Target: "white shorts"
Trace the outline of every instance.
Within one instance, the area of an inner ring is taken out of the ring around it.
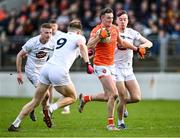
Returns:
[[[111,75],[113,79],[114,80],[115,80],[115,76],[116,72],[115,65],[109,66],[100,66],[94,65],[94,71],[96,75],[100,78],[102,77]]]
[[[34,70],[28,69],[26,67],[25,72],[25,73],[28,79],[34,86],[34,87],[38,87],[37,86],[39,82],[40,70],[32,71]]]
[[[116,77],[115,75],[116,81],[123,81],[136,80],[136,78],[133,72],[133,69],[132,68],[126,69],[120,68],[116,68]]]
[[[67,70],[61,67],[59,67],[55,65],[49,64],[51,63],[46,63],[43,67],[40,73],[40,82],[47,85],[53,84],[51,85],[56,86],[61,86],[68,85],[72,83],[71,78],[70,80],[69,70]]]

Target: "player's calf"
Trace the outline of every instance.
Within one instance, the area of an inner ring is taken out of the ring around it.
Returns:
[[[83,110],[86,103],[90,101],[91,101],[91,96],[83,96],[82,92],[79,96],[79,102],[80,100],[79,108],[80,109],[78,109],[81,114]]]
[[[29,115],[29,116],[32,121],[36,121],[36,117],[34,111],[34,109]]]

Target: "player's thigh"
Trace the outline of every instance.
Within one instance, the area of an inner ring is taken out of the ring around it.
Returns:
[[[127,93],[126,87],[124,81],[117,81],[116,84],[116,88],[117,86],[118,93],[120,97],[121,98],[125,98],[126,96],[126,91]]]
[[[136,79],[135,80],[131,80],[124,82],[126,83],[126,87],[128,90],[131,97],[132,98],[139,98],[137,99],[141,98],[141,92],[140,87]]]
[[[73,84],[74,83],[69,83],[71,84],[60,86],[54,86],[54,87],[56,90],[58,92],[64,96],[67,97],[72,97],[73,99],[77,99],[77,96],[75,88]]]
[[[105,92],[105,94],[106,92],[108,96],[109,95],[113,94],[113,95],[117,94],[117,89],[115,83],[115,67],[114,65],[110,66],[98,66],[94,65],[95,71],[95,73],[98,77],[101,82],[102,85]]]
[[[39,83],[36,89],[35,96],[34,94],[33,100],[35,100],[37,102],[43,101],[42,100],[44,97],[46,93],[48,88],[49,88],[49,86],[45,84]]]
[[[112,76],[110,75],[106,76],[105,76],[101,78],[100,79],[101,82],[104,90],[108,95],[110,94],[111,96],[111,94],[115,95],[118,94],[115,82]]]

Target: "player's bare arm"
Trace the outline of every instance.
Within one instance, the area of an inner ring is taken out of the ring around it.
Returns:
[[[16,64],[17,74],[18,72],[17,76],[17,80],[19,84],[23,84],[22,71],[22,61],[23,59],[27,54],[28,53],[23,50],[21,50],[17,55],[16,60]]]
[[[145,38],[146,37],[141,36],[140,41],[142,44],[141,43],[139,47],[144,47],[151,48],[153,46],[152,42]]]
[[[100,39],[99,35],[94,36],[96,37],[91,37],[88,42],[87,45],[88,48],[94,49],[96,47],[97,43],[101,42],[100,41]]]
[[[86,44],[81,41],[80,42],[79,40],[78,45],[80,49],[80,52],[85,63],[86,63],[87,71],[88,74],[92,74],[94,71],[93,66],[92,68],[91,64],[89,60],[87,46],[85,45]]]
[[[138,48],[128,42],[124,40],[119,36],[118,35],[117,41],[122,47],[131,49],[135,51],[137,51]]]
[[[89,62],[88,54],[87,47],[83,42],[78,42],[78,45],[80,49],[80,52],[85,63],[88,62]]]

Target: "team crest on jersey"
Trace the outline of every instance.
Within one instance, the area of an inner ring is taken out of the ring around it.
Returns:
[[[43,51],[39,51],[41,52],[36,53],[36,57],[38,58],[42,58],[46,56],[47,54],[47,53]]]
[[[106,69],[103,69],[102,72],[105,73],[106,73]]]

